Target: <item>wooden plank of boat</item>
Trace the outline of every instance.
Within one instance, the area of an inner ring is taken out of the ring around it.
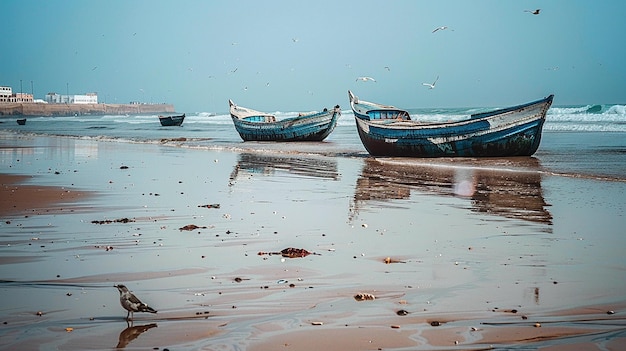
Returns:
[[[355,117],[358,133],[365,148],[373,156],[418,157],[488,157],[529,156],[535,153],[539,145],[546,114],[553,101],[553,95],[533,102],[472,115],[463,120],[448,122],[424,122],[412,120],[408,112],[395,107],[361,100],[350,91],[348,91],[351,107]]]
[[[159,120],[162,126],[178,126],[182,125],[183,122],[185,117],[185,113],[181,115],[173,116],[159,116]]]
[[[242,140],[247,141],[321,141],[328,137],[335,127],[341,112],[339,105],[331,109],[324,108],[321,112],[313,112],[300,114],[294,117],[277,120],[274,115],[239,106],[229,99],[230,113],[234,125]]]

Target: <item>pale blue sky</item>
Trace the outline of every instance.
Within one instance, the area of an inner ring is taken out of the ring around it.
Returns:
[[[97,91],[100,102],[119,103],[137,101],[173,103],[180,112],[226,112],[229,98],[242,106],[271,111],[293,111],[316,110],[337,104],[348,109],[347,89],[351,89],[363,99],[408,108],[431,107],[496,107],[526,102],[554,93],[556,105],[626,102],[626,48],[624,44],[626,1],[559,0],[541,1],[461,0],[415,1],[348,1],[340,0],[292,1],[122,1],[118,0],[68,1],[0,1],[0,21],[3,25],[0,56],[0,85],[12,86],[15,91],[31,92],[32,80],[36,99],[50,92],[77,94]],[[439,79],[434,90],[422,86],[422,82],[432,82],[438,75]],[[358,76],[372,76],[377,82],[355,81]],[[539,16],[524,12],[541,8]],[[449,28],[432,33],[440,25]]]

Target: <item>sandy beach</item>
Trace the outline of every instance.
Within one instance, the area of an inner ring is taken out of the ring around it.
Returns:
[[[126,348],[136,350],[479,350],[491,349],[588,350],[620,350],[626,347],[625,207],[626,181],[569,176],[546,171],[537,158],[468,160],[402,160],[296,154],[251,147],[238,152],[64,137],[26,136],[0,139],[0,271],[2,302],[0,309],[0,349],[108,350]],[[135,313],[134,322],[127,322],[115,284],[125,284],[143,301],[158,310],[157,314]],[[307,250],[296,258],[280,253],[287,248]]]

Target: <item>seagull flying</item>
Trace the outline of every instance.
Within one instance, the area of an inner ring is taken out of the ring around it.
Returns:
[[[538,15],[540,13],[540,9],[535,9],[537,10],[526,10],[523,12],[528,12],[534,15]]]
[[[436,28],[431,32],[434,33],[440,30],[444,30],[448,28],[447,26],[441,26]]]
[[[434,89],[437,82],[439,78],[439,77],[438,75],[436,79],[432,84],[430,83],[423,83],[421,84],[430,88],[428,89]]]
[[[357,77],[355,81],[359,81],[360,80],[365,82],[370,81],[376,82],[376,80],[374,78],[370,77]]]
[[[126,320],[133,320],[133,312],[142,312],[157,313],[157,311],[150,307],[146,304],[142,302],[132,293],[128,289],[125,285],[120,284],[113,286],[117,288],[120,293],[120,303],[122,307],[128,311],[127,315]]]
[[[390,67],[386,66],[384,68],[388,71],[390,71]]]

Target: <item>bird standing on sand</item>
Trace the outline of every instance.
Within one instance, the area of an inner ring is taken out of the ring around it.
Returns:
[[[120,284],[113,286],[117,288],[120,293],[120,303],[122,307],[128,311],[127,315],[126,320],[133,320],[133,312],[142,312],[157,313],[157,311],[150,307],[146,304],[142,302],[132,293],[128,289],[125,285]]]
[[[376,80],[374,78],[370,77],[358,77],[357,76],[356,81],[359,81],[360,80],[365,82],[370,81],[376,82]]]
[[[421,84],[430,88],[428,89],[434,89],[437,82],[439,78],[439,77],[438,75],[436,79],[432,84],[430,83],[423,83]]]
[[[523,12],[528,12],[534,15],[538,15],[540,13],[540,9],[535,9],[537,10],[526,10]]]

